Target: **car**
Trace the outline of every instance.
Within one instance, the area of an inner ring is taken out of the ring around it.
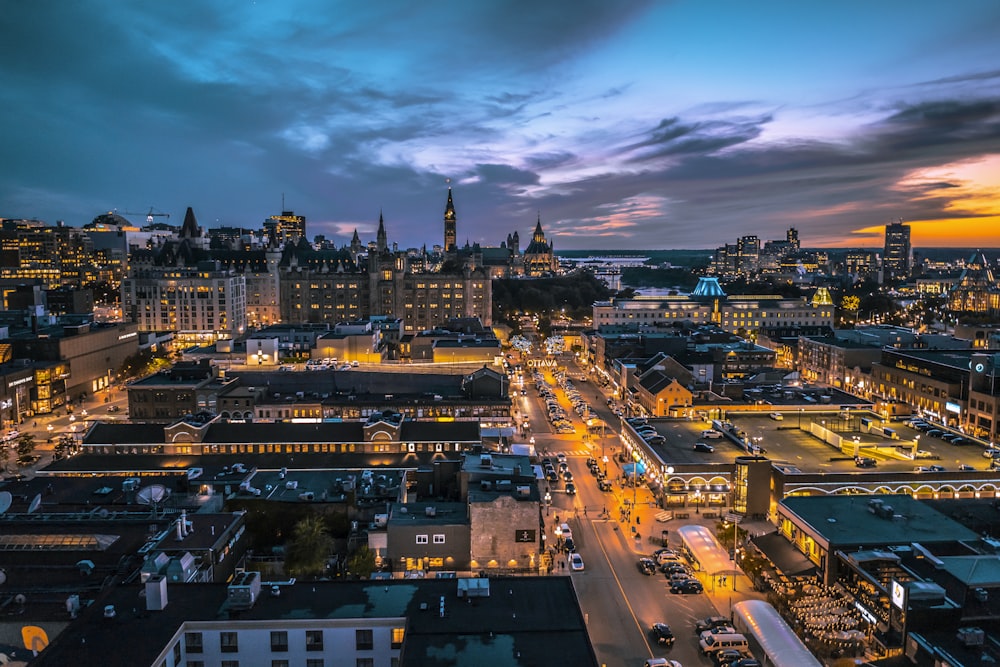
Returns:
[[[712,429],[706,430],[701,433],[701,437],[705,438],[714,439],[718,439],[723,437],[723,434],[719,431]]]
[[[971,465],[966,464],[958,465],[958,469],[961,471],[971,471],[975,470],[975,467]]]
[[[556,472],[553,470],[548,472],[546,476],[548,481],[554,483],[558,482],[559,478]]]
[[[695,631],[699,636],[703,632],[718,627],[725,627],[730,625],[731,621],[729,618],[721,616],[711,616],[697,620],[695,623]]]
[[[572,538],[573,537],[569,537],[564,539],[563,544],[563,550],[567,553],[571,553],[576,551],[575,544]]]
[[[693,447],[693,450],[697,452],[714,453],[714,447],[708,443],[702,442],[696,442]]]
[[[745,657],[728,663],[727,667],[761,667],[761,662],[755,658],[751,657]]]
[[[673,550],[666,548],[662,548],[653,553],[653,559],[658,563],[656,564],[662,565],[666,562],[672,561],[675,562],[680,562],[680,556]]]
[[[661,435],[658,434],[647,437],[642,437],[646,442],[653,445],[660,445],[665,444],[666,438]]]
[[[686,575],[690,579],[692,575],[692,570],[686,565],[676,561],[668,561],[661,564],[659,569],[667,576],[678,573]]]
[[[938,465],[931,465],[927,467],[928,471],[933,472],[942,472],[946,471],[946,468],[942,466]]]
[[[707,636],[713,634],[736,634],[737,632],[735,628],[731,625],[718,625],[699,633],[699,638],[703,639]]]
[[[650,634],[658,645],[672,646],[675,641],[675,637],[669,625],[662,623],[654,623],[651,627]]]
[[[598,462],[596,458],[592,457],[588,457],[586,460],[586,464],[589,466],[594,466],[598,464]]]
[[[984,449],[983,457],[988,458],[994,458],[992,459],[1000,458],[1000,448],[991,448]]]
[[[677,581],[671,582],[670,591],[673,594],[698,594],[704,592],[704,587],[699,581],[692,579],[688,579],[683,581]]]
[[[602,480],[598,482],[599,490],[603,492],[612,492],[613,488],[611,483],[606,480]]]
[[[940,439],[944,440],[948,442],[952,442],[956,439],[958,439],[961,437],[959,434],[948,432],[941,434]]]
[[[558,462],[562,464],[567,463],[567,456],[565,453],[559,452],[561,453],[557,453],[556,457],[558,461]]]
[[[120,406],[116,405],[112,405],[108,407],[107,411],[110,413],[116,413],[120,411]]]
[[[963,446],[971,443],[971,441],[964,437],[959,436],[951,440],[951,444],[955,446]]]
[[[568,481],[565,485],[565,493],[569,495],[575,495],[577,491],[574,483]]]
[[[876,467],[877,462],[874,458],[868,457],[859,456],[854,458],[856,467],[863,468],[867,468]]]
[[[654,574],[656,570],[656,565],[652,559],[643,557],[637,560],[637,567],[642,574],[649,576]]]
[[[682,667],[681,663],[675,660],[663,658],[652,658],[645,660],[643,667]]]
[[[781,413],[777,412],[773,412],[769,414],[769,416],[772,420],[778,421],[782,421],[783,420],[783,416]]]
[[[568,560],[571,571],[582,571],[586,568],[583,560],[579,553],[574,552],[569,555]]]
[[[567,470],[566,470],[562,472],[562,476],[565,482],[572,482],[573,480],[573,475],[571,471]]]
[[[933,428],[927,431],[926,430],[926,435],[932,437],[939,437],[945,434],[943,430],[939,429]]]
[[[721,649],[712,654],[711,657],[713,664],[722,667],[727,667],[734,662],[746,658],[746,654],[736,649]]]

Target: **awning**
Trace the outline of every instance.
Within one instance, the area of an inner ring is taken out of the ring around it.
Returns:
[[[626,476],[630,476],[634,474],[644,475],[646,471],[645,465],[641,462],[637,462],[635,463],[627,463],[621,467],[623,467],[623,471]]]
[[[816,566],[792,546],[790,542],[777,532],[767,534],[751,538],[751,542],[772,562],[778,571],[788,577],[797,577],[815,571]]]

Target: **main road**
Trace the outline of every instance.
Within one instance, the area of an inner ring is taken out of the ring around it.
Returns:
[[[577,491],[576,496],[566,494],[564,482],[548,485],[553,500],[546,517],[549,541],[557,539],[552,529],[560,522],[569,523],[577,551],[585,562],[585,571],[575,573],[557,566],[556,573],[567,572],[572,578],[599,662],[610,667],[639,667],[650,657],[669,657],[687,666],[711,663],[700,652],[694,632],[694,620],[719,613],[708,595],[672,595],[664,574],[644,575],[637,568],[638,556],[651,553],[657,547],[648,540],[650,533],[659,538],[660,527],[651,526],[653,511],[646,506],[644,523],[620,521],[619,508],[631,503],[633,491],[615,486],[612,492],[601,492],[584,459],[591,455],[600,461],[602,444],[608,457],[608,479],[615,480],[620,470],[612,458],[618,442],[613,429],[607,428],[603,440],[596,434],[590,443],[581,435],[588,429],[576,416],[560,389],[554,389],[576,429],[574,435],[553,433],[528,374],[525,379],[526,394],[517,399],[518,410],[530,419],[535,444],[540,456],[555,459],[557,452],[565,452]],[[609,426],[617,419],[607,407],[605,398],[593,383],[574,382],[591,405],[591,414],[603,418]],[[648,630],[656,621],[669,624],[677,637],[674,647],[662,647],[652,643]],[[647,490],[639,489],[637,499],[642,503],[650,498]]]

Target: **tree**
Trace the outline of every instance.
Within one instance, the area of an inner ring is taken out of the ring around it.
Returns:
[[[34,435],[30,433],[24,433],[18,437],[16,446],[17,454],[17,463],[23,465],[32,462],[32,456],[36,448]]]
[[[318,576],[325,573],[327,560],[333,549],[333,540],[328,532],[323,518],[319,515],[311,515],[301,520],[294,526],[292,538],[286,546],[285,555],[285,570],[288,575],[297,577]]]
[[[370,576],[375,569],[375,553],[369,549],[368,545],[361,545],[348,561],[348,572],[361,578],[366,578]]]

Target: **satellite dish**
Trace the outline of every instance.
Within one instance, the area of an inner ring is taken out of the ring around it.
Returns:
[[[35,512],[40,508],[42,501],[42,496],[38,492],[31,502],[27,511],[29,514]]]
[[[139,490],[136,496],[136,502],[146,505],[156,505],[165,500],[169,493],[163,485],[155,484],[143,488]]]
[[[4,514],[11,506],[12,502],[12,493],[5,491],[0,493],[0,515]]]

